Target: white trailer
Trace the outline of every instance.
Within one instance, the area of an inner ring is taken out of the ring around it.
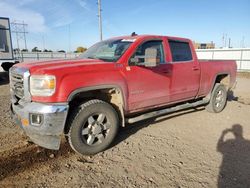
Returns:
[[[9,18],[0,17],[0,72],[8,71],[10,67],[11,67],[16,63],[19,61],[15,61],[13,55],[12,42],[11,38],[10,25]]]

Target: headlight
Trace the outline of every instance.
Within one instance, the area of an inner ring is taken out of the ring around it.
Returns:
[[[55,76],[49,75],[34,75],[30,77],[30,91],[32,96],[50,96],[54,94],[56,86],[56,80]]]

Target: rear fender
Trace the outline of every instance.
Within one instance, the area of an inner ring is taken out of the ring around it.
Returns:
[[[211,94],[213,90],[216,83],[222,83],[226,85],[227,90],[229,90],[231,87],[231,77],[229,72],[223,72],[216,74],[213,79],[213,82],[212,80],[210,87],[211,85],[210,90],[208,94],[205,98],[209,100],[210,100]],[[224,75],[226,76],[220,79],[219,78],[220,76],[224,76]]]

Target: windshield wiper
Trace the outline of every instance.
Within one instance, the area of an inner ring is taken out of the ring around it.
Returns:
[[[106,61],[111,62],[115,59],[110,59],[99,57],[98,57],[91,56],[86,58],[91,59],[96,59]]]
[[[86,58],[88,59],[98,59],[98,58],[91,56],[89,57]]]

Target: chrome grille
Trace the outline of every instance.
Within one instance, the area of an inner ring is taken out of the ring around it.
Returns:
[[[11,84],[11,88],[12,90],[14,95],[20,99],[22,99],[24,96],[24,82],[23,75],[13,72],[11,72],[11,79],[10,77]]]

